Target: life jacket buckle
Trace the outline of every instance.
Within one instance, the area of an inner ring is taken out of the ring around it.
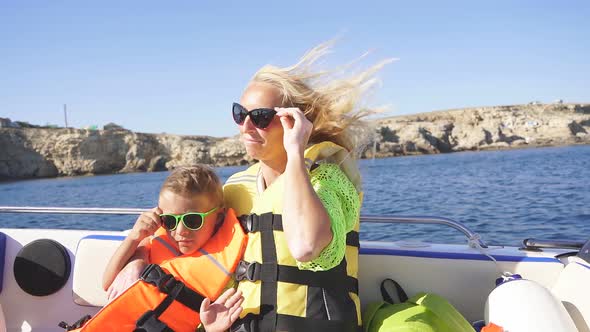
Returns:
[[[144,270],[141,275],[140,279],[157,287],[161,291],[165,293],[169,293],[172,288],[176,285],[177,281],[172,274],[167,274],[159,265],[155,264],[149,264]]]
[[[160,266],[156,264],[148,264],[144,269],[141,275],[140,274],[140,279],[148,283],[150,283],[156,286],[158,286],[158,284],[157,284],[162,277],[166,275],[166,273],[162,270]]]
[[[245,279],[252,281],[258,280],[256,267],[257,263],[255,262],[247,262],[243,260],[241,260],[238,264],[235,271],[235,278],[237,281],[241,281]]]
[[[91,315],[85,315],[77,321],[71,325],[67,324],[66,322],[62,321],[57,325],[67,331],[68,331],[81,328],[83,325],[91,319]]]
[[[229,331],[232,332],[252,332],[259,331],[259,320],[256,319],[248,316],[247,316],[242,319],[238,320],[234,325],[233,324]]]
[[[255,218],[259,217],[258,216],[254,214],[249,214],[251,215],[243,215],[238,218],[239,221],[245,233],[250,233],[254,232]]]
[[[144,313],[136,322],[136,327],[132,332],[163,332],[172,331],[168,326],[157,318],[154,311],[151,310]]]

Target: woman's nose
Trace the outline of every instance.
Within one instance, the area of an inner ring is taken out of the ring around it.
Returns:
[[[243,129],[243,131],[250,131],[255,129],[256,128],[253,123],[250,116],[246,116],[245,120],[244,121],[241,125]]]

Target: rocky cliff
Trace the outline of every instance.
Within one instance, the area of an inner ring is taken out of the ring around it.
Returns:
[[[66,176],[90,174],[103,174],[123,172],[159,171],[171,169],[178,166],[203,163],[221,166],[245,164],[249,162],[242,146],[237,137],[231,138],[217,138],[202,136],[185,136],[162,134],[150,134],[136,133],[125,130],[88,130],[66,129],[12,128],[0,128],[0,178],[20,178]]]
[[[0,177],[5,179],[115,173],[122,172],[155,171],[167,170],[182,165],[205,163],[217,166],[237,165],[251,163],[237,137],[225,138],[134,133],[123,129],[97,130],[42,128],[0,128]],[[548,105],[519,105],[460,109],[386,118],[375,121],[364,135],[368,135],[370,143],[362,153],[362,157],[382,157],[415,154],[442,153],[459,151],[576,144],[590,144],[590,105],[572,104],[552,104]]]
[[[363,157],[383,157],[414,154],[446,153],[450,152],[544,146],[554,146],[576,144],[590,144],[590,105],[574,104],[536,104],[470,108],[440,111],[381,119],[375,123],[375,144],[364,151]]]

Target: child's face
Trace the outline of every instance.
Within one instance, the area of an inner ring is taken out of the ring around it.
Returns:
[[[167,231],[168,235],[173,241],[182,254],[192,254],[203,246],[211,237],[214,231],[218,215],[224,211],[220,208],[206,217],[203,226],[197,230],[192,230],[187,228],[181,220],[174,231]],[[160,194],[159,201],[159,206],[164,214],[184,214],[188,212],[198,212],[203,213],[219,207],[217,202],[210,199],[206,194],[202,194],[191,196],[178,194],[165,190]]]

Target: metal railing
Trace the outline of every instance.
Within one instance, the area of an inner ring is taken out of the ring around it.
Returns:
[[[479,235],[460,222],[448,218],[428,216],[406,216],[384,215],[361,215],[360,219],[361,223],[397,223],[420,224],[433,224],[449,226],[463,233],[467,238],[471,245],[471,241],[475,241],[483,248],[487,248],[487,245],[480,239]]]
[[[546,248],[549,249],[559,248],[560,249],[571,249],[580,250],[584,246],[585,242],[570,240],[548,240],[542,239],[528,238],[523,241],[523,249],[528,250],[538,250]]]
[[[0,206],[0,213],[26,213],[49,214],[100,214],[123,215],[137,215],[147,210],[148,209],[130,208],[100,208],[82,207],[78,208],[66,207],[12,207],[8,206],[4,207]]]
[[[479,235],[460,222],[448,218],[425,216],[405,216],[383,215],[362,215],[359,220],[363,223],[397,223],[420,224],[433,224],[449,226],[463,233],[470,242],[475,241],[483,248],[487,247],[483,241],[479,237]],[[0,206],[0,213],[26,213],[49,214],[99,214],[122,215],[137,215],[147,210],[138,208],[105,208],[83,207],[71,208],[73,207],[28,207]]]

